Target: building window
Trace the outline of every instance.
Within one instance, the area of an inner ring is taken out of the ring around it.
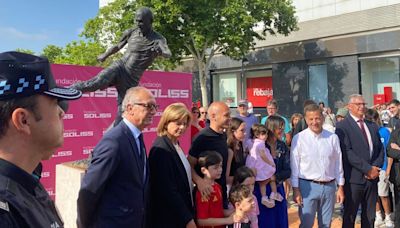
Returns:
[[[253,107],[262,108],[266,107],[267,102],[273,98],[272,75],[272,70],[260,70],[258,71],[252,71],[246,72],[246,96],[248,100],[252,103]]]
[[[226,103],[229,107],[235,107],[237,106],[238,98],[238,89],[237,74],[235,73],[230,73],[226,74],[218,74],[213,76],[213,100],[216,101],[222,101]]]
[[[308,83],[309,98],[313,100],[318,103],[319,102],[324,102],[325,106],[329,106],[328,101],[328,83],[327,72],[327,68],[326,64],[319,64],[315,65],[309,65],[308,71],[308,75],[309,75],[308,79],[309,85]]]
[[[370,105],[387,102],[393,99],[400,99],[400,95],[398,91],[400,91],[400,80],[399,65],[400,57],[383,57],[379,58],[360,59],[361,71],[361,81],[362,93],[367,103]]]

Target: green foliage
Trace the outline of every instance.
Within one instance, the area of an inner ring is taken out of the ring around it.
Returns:
[[[66,45],[67,46],[63,49],[63,53],[55,58],[54,63],[63,64],[71,64],[89,66],[95,66],[100,64],[97,60],[97,56],[104,52],[105,48],[101,46],[98,42],[92,42],[90,41],[86,42],[81,40],[82,41],[74,41]]]
[[[134,26],[134,18],[136,9],[140,6],[147,6],[153,9],[154,17],[153,28],[166,37],[170,49],[173,57],[167,61],[172,64],[165,64],[165,60],[157,60],[151,68],[166,69],[173,67],[175,63],[179,63],[182,57],[189,56],[193,57],[195,63],[198,68],[203,98],[203,106],[208,104],[206,93],[206,74],[213,56],[217,53],[221,53],[235,59],[240,59],[254,48],[257,40],[263,40],[268,35],[282,34],[287,35],[292,31],[297,30],[297,21],[294,15],[295,9],[291,4],[291,0],[116,0],[100,10],[97,16],[87,22],[81,35],[89,39],[110,45],[118,42],[123,31]]]
[[[35,53],[35,52],[29,49],[27,49],[17,48],[15,51],[24,53],[29,54],[30,54],[34,55]]]
[[[50,63],[55,63],[56,58],[62,56],[63,52],[63,48],[55,45],[48,45],[42,50],[42,54],[41,55],[45,57],[49,60]]]
[[[116,0],[103,7],[102,7],[96,17],[87,21],[81,34],[81,36],[91,39],[95,41],[103,42],[108,44],[112,44],[118,42],[124,30],[131,28],[134,24],[134,18],[137,7],[136,5],[136,1],[128,0]]]
[[[179,58],[182,54],[187,55],[189,54],[205,63],[207,56],[216,52],[220,52],[235,59],[240,59],[254,47],[256,39],[262,40],[268,34],[274,34],[278,33],[287,35],[292,31],[297,29],[297,22],[294,15],[295,9],[291,4],[290,0],[216,0],[139,0],[139,3],[150,7],[154,9],[155,19],[154,28],[167,38],[170,48],[175,58]],[[259,31],[255,31],[256,25],[261,26]]]

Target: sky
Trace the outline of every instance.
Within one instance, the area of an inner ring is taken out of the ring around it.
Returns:
[[[64,47],[68,43],[82,39],[79,35],[83,29],[87,20],[93,18],[97,15],[99,6],[99,0],[0,0],[0,52],[11,51],[18,48],[29,49],[35,52],[35,54],[40,54],[45,46],[52,44],[57,46]]]

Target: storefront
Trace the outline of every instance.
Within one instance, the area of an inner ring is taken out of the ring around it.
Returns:
[[[399,69],[400,61],[400,55],[395,56],[383,56],[361,57],[359,58],[361,75],[361,83],[362,93],[364,96],[366,101],[369,105],[373,105],[390,101],[392,99],[400,99],[400,73]]]
[[[254,108],[264,108],[268,100],[272,99],[273,95],[272,78],[272,69],[267,69],[249,70],[245,69],[244,71],[228,72],[215,72],[212,74],[213,88],[213,100],[218,100],[223,101],[227,103],[229,107],[233,108],[237,107],[237,103],[239,100],[244,98],[249,100]]]

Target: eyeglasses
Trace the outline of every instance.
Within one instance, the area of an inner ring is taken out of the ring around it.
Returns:
[[[144,107],[148,110],[150,111],[155,110],[157,110],[159,107],[159,105],[155,104],[137,103],[134,103],[134,105],[139,105]]]
[[[202,114],[206,114],[208,112],[199,112]]]
[[[368,104],[366,103],[349,103],[357,106],[365,106]]]
[[[199,114],[201,112],[195,111],[191,112],[194,114]]]

